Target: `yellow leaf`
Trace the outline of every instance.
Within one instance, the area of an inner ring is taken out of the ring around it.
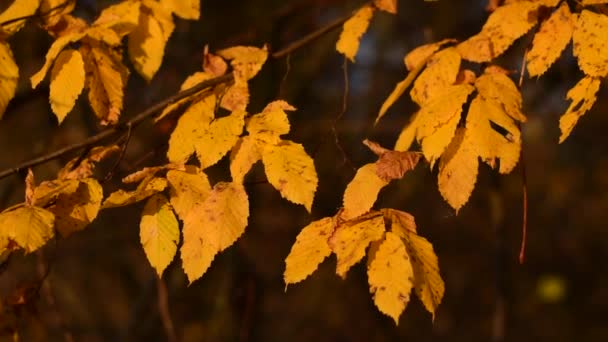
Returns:
[[[13,0],[8,2],[10,4],[8,7],[4,4],[8,3],[4,1],[2,8],[6,8],[0,15],[0,24],[14,19],[30,16],[35,13],[39,6],[40,0]],[[18,20],[14,22],[6,25],[2,25],[1,29],[9,34],[13,34],[19,30],[25,24],[26,20]]]
[[[19,74],[19,70],[17,65],[14,60],[12,52],[9,46],[6,42],[0,42],[0,118],[2,117],[10,100],[14,97],[17,86]]]
[[[456,80],[460,67],[461,58],[456,49],[452,47],[443,50],[434,55],[428,62],[425,69],[415,81],[411,90],[410,95],[413,101],[422,106],[427,102],[441,95],[442,90],[448,86],[453,84]]]
[[[371,19],[374,13],[374,7],[367,5],[360,9],[349,19],[344,23],[342,32],[336,45],[336,50],[348,58],[351,62],[355,62],[355,57],[359,48],[360,39],[367,30]]]
[[[368,267],[368,280],[370,288],[370,293],[374,294],[374,302],[380,311],[394,319],[397,325],[400,316],[409,301],[414,279],[414,271],[403,243],[397,235],[391,232],[386,232],[385,239],[374,254],[374,257]]]
[[[103,190],[98,181],[92,178],[79,180],[76,192],[62,192],[58,194],[54,203],[47,209],[55,215],[55,228],[64,237],[83,229],[97,217],[103,197]]]
[[[488,62],[505,52],[509,46],[511,46],[515,40],[527,33],[536,23],[538,19],[536,11],[541,4],[540,2],[518,1],[498,7],[490,16],[478,34],[461,43],[457,47],[459,52],[464,59],[477,63]]]
[[[389,209],[382,209],[383,214],[385,218],[391,222],[391,231],[396,234],[405,239],[405,235],[409,233],[416,233],[416,225],[415,221],[414,216],[406,212],[398,210],[387,208]]]
[[[138,186],[136,190],[132,191],[126,191],[121,189],[110,194],[103,203],[102,208],[103,209],[124,206],[140,201],[164,190],[167,185],[167,180],[163,178],[150,178],[143,181]]]
[[[356,222],[347,222],[337,227],[330,239],[329,244],[332,250],[336,254],[337,260],[336,272],[340,277],[345,278],[346,274],[351,267],[362,259],[369,244],[374,241],[382,239],[385,228],[383,215],[379,215],[365,220],[353,220]]]
[[[92,176],[94,165],[112,154],[121,150],[117,145],[109,145],[107,146],[98,146],[93,148],[84,159],[77,157],[71,160],[59,171],[58,176],[59,179],[77,179],[88,178]],[[79,165],[75,165],[78,161]]]
[[[61,194],[66,194],[68,195],[74,193],[78,189],[79,185],[79,181],[70,179],[56,179],[58,180],[46,181],[42,182],[34,189],[33,204],[39,207],[46,207],[50,203],[56,201],[57,197]]]
[[[294,203],[303,205],[310,212],[317,186],[318,181],[316,172],[312,158],[307,155],[302,145],[289,141],[283,141],[277,145],[270,145],[265,148],[262,154],[262,158],[267,178],[271,185],[280,192],[282,197]]]
[[[376,170],[377,168],[375,163],[369,163],[358,169],[354,177],[348,185],[344,193],[343,202],[344,211],[342,215],[344,219],[349,220],[368,212],[376,201],[379,191],[389,183],[378,176]]]
[[[215,164],[227,153],[228,153],[237,142],[239,137],[242,133],[244,125],[244,117],[247,113],[243,111],[234,111],[228,116],[217,119],[211,122],[206,130],[194,141],[194,145],[198,159],[202,168],[204,169]]]
[[[561,116],[559,124],[561,132],[559,142],[562,143],[570,134],[580,117],[590,110],[597,98],[597,93],[600,86],[600,79],[595,77],[586,76],[580,80],[577,84],[568,91],[567,98],[572,101],[565,113]]]
[[[522,96],[514,82],[509,77],[503,73],[489,71],[487,67],[483,75],[476,79],[475,86],[480,96],[487,100],[490,100],[504,107],[504,109],[509,116],[515,120],[522,122],[526,121],[525,115],[521,112],[522,100]]]
[[[93,24],[95,26],[103,27],[112,29],[122,37],[132,31],[137,27],[140,11],[140,2],[136,0],[126,0],[110,6],[103,10]]]
[[[246,174],[247,174],[253,165],[262,158],[263,143],[251,136],[245,136],[241,138],[233,148],[230,155],[230,171],[232,179],[236,183],[242,183]]]
[[[52,44],[46,54],[45,58],[45,62],[41,69],[38,72],[31,76],[30,80],[32,84],[32,88],[36,88],[41,81],[43,80],[56,57],[69,43],[75,42],[81,39],[86,33],[80,32],[73,32],[57,38]]]
[[[397,14],[397,0],[374,0],[374,6],[381,10],[385,11],[392,14]]]
[[[495,159],[500,159],[499,173],[509,173],[516,165],[519,159],[521,146],[520,130],[517,126],[500,105],[486,100],[482,97],[478,96],[471,102],[466,122],[466,127],[465,140],[470,141],[470,145],[478,156],[491,167],[495,167]],[[503,128],[508,134],[504,136],[493,129],[491,123]]]
[[[184,221],[183,234],[184,241],[181,250],[183,266],[190,282],[200,278],[208,268],[215,255],[233,244],[242,234],[246,228],[249,214],[249,204],[247,195],[242,185],[231,183],[221,182],[216,184],[211,192],[202,204],[195,206],[186,217]]]
[[[297,110],[285,101],[280,100],[274,101],[268,104],[261,113],[251,116],[247,122],[246,128],[250,135],[254,135],[260,133],[269,133],[278,136],[289,133],[290,127],[288,117],[285,111],[287,110],[292,111]]]
[[[42,18],[45,23],[45,27],[50,27],[55,25],[61,20],[63,16],[72,12],[76,5],[76,1],[56,0],[42,0],[40,3],[40,7],[39,9],[40,13],[50,13]],[[56,8],[61,7],[61,10]]]
[[[183,171],[186,170],[186,166],[182,164],[176,163],[169,163],[169,164],[157,166],[149,167],[145,167],[142,169],[132,173],[122,178],[122,182],[126,184],[129,183],[138,183],[142,181],[147,178],[155,176],[159,172],[167,170],[179,170]]]
[[[130,58],[137,72],[146,80],[150,81],[158,70],[161,64],[163,59],[166,41],[164,32],[159,22],[156,18],[145,11],[141,11],[137,28],[129,34],[128,49]]]
[[[200,16],[200,0],[161,0],[161,4],[165,6],[171,10],[174,14],[184,19],[191,19],[198,20]]]
[[[158,22],[160,26],[163,33],[164,40],[167,41],[170,37],[175,28],[175,26],[171,12],[171,10],[167,8],[161,3],[154,0],[143,0],[142,4],[147,10],[151,12],[150,15],[154,17]],[[146,9],[142,8],[141,10],[142,12]]]
[[[474,188],[477,177],[478,169],[478,158],[474,148],[465,137],[465,130],[461,128],[457,130],[454,138],[442,156],[439,164],[438,187],[443,198],[457,211],[467,202]]]
[[[417,129],[416,137],[421,142],[422,148],[422,152],[432,167],[434,163],[443,152],[452,139],[462,111],[462,107],[468,97],[474,90],[473,86],[466,84],[445,87],[437,96],[433,98],[421,108],[417,115],[416,121]]]
[[[88,96],[90,104],[97,117],[100,119],[102,124],[114,124],[117,122],[123,107],[124,88],[126,85],[129,71],[122,63],[119,55],[110,50],[106,50],[96,47],[90,47],[83,45],[80,50],[85,60],[85,69],[89,77],[87,77],[87,86],[89,90]]]
[[[167,173],[167,180],[169,185],[171,204],[182,221],[184,221],[189,212],[195,207],[203,203],[211,191],[211,186],[205,173],[191,165],[187,165],[185,171],[171,170]]]
[[[526,55],[526,63],[528,72],[530,76],[539,76],[545,73],[548,68],[555,62],[570,41],[574,29],[574,25],[576,17],[571,14],[567,3],[562,3],[560,7],[545,21],[541,25],[539,31],[535,34],[531,49]]]
[[[608,76],[608,43],[605,38],[608,27],[608,16],[587,10],[583,10],[579,16],[574,30],[573,37],[574,54],[577,58],[579,66],[584,73],[590,76],[600,77],[604,77]]]
[[[439,272],[438,260],[431,244],[426,239],[411,232],[407,231],[402,238],[405,243],[407,253],[410,257],[414,273],[414,288],[417,295],[427,310],[434,316],[435,312],[443,297],[445,290],[445,286],[442,278]]]
[[[603,4],[608,3],[608,0],[581,0],[582,5],[587,6],[585,5]]]
[[[113,47],[116,47],[122,44],[122,37],[117,32],[110,28],[101,26],[94,26],[87,28],[85,32],[87,36],[82,40],[91,43],[87,38],[93,39],[106,44]]]
[[[188,109],[180,117],[175,128],[170,137],[167,155],[168,160],[172,162],[185,162],[195,151],[195,143],[199,138],[209,127],[210,122],[214,118],[215,102],[215,96],[211,95],[190,105]]]
[[[161,194],[157,194],[149,198],[143,210],[140,223],[140,240],[148,260],[157,273],[160,278],[163,272],[173,259],[176,253],[180,234],[177,220],[166,197]]]
[[[58,120],[60,125],[65,117],[72,109],[84,86],[85,76],[84,63],[81,55],[77,50],[69,49],[64,49],[58,56],[55,61],[51,71],[50,94],[50,99],[51,107]]]
[[[233,66],[235,79],[240,80],[248,80],[254,77],[261,69],[268,57],[268,52],[266,46],[260,49],[261,48],[246,46],[236,46],[219,51],[218,55],[230,61],[232,68]]]
[[[456,40],[452,39],[445,39],[438,42],[423,45],[418,47],[411,51],[405,56],[404,61],[406,68],[410,71],[416,68],[420,65],[424,63],[428,59],[436,52],[446,44],[456,42]]]
[[[221,99],[220,105],[221,107],[230,111],[241,110],[245,110],[249,102],[249,92],[248,85],[246,81],[241,79],[236,79],[234,83],[226,90]]]
[[[418,111],[411,116],[409,121],[406,125],[402,130],[395,144],[394,150],[398,151],[407,151],[411,146],[416,136],[416,131],[418,124]]]
[[[334,217],[326,217],[312,222],[301,230],[292,246],[289,254],[285,260],[286,266],[283,277],[286,285],[292,284],[302,281],[315,271],[319,264],[332,252],[327,241],[333,232],[336,223]]]
[[[53,226],[54,222],[54,215],[50,212],[42,208],[31,206],[20,206],[18,208],[0,213],[0,253],[13,249],[15,245],[25,251],[25,253],[30,253],[41,247],[50,239],[54,236]]]
[[[213,77],[211,74],[204,72],[196,72],[188,77],[181,85],[180,90],[181,91],[191,88],[196,85],[200,83]],[[167,106],[162,112],[155,120],[155,122],[159,121],[164,117],[172,112],[183,104],[194,99],[199,100],[198,96],[200,93],[192,96],[185,99],[180,100]],[[195,103],[199,101],[194,101]]]

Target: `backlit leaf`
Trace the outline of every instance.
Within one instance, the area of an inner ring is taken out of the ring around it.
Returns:
[[[280,192],[282,197],[294,203],[303,205],[310,212],[317,186],[318,181],[316,172],[312,158],[307,155],[302,145],[289,141],[283,141],[277,145],[267,146],[262,153],[262,158],[267,178],[271,185]]]
[[[55,60],[51,73],[50,90],[50,101],[52,110],[57,117],[59,123],[61,123],[74,106],[76,100],[82,91],[85,83],[85,76],[84,63],[81,55],[77,50],[69,49],[64,49]]]
[[[274,101],[268,104],[261,113],[251,116],[247,122],[246,128],[250,135],[254,135],[260,133],[267,133],[278,136],[289,133],[290,127],[288,117],[285,111],[287,110],[292,111],[297,110],[285,101],[279,100],[278,101]]]
[[[29,78],[32,84],[32,88],[36,88],[41,81],[43,80],[52,64],[52,63],[61,51],[69,44],[77,41],[81,39],[86,33],[80,32],[73,32],[57,38],[52,44],[46,54],[45,58],[45,62],[41,69],[36,73]]]
[[[151,178],[143,181],[139,185],[136,190],[132,191],[118,190],[109,195],[103,203],[102,209],[124,206],[140,201],[164,190],[167,185],[167,180],[163,178]]]
[[[455,48],[447,48],[434,55],[428,62],[425,68],[415,81],[410,92],[412,100],[421,106],[440,95],[442,90],[455,82],[460,68],[461,59]]]
[[[439,167],[438,184],[439,190],[443,198],[457,211],[467,202],[474,188],[477,178],[479,162],[475,149],[465,137],[465,130],[461,128],[457,130],[454,138],[445,151],[440,160]]]
[[[19,74],[19,70],[17,65],[14,60],[12,52],[9,46],[6,42],[0,42],[0,119],[2,116],[10,100],[14,97],[17,86]]]
[[[392,14],[397,14],[397,0],[374,0],[374,6],[381,10],[385,11]]]
[[[3,8],[7,8],[0,14],[0,23],[3,23],[13,19],[25,17],[29,16],[34,14],[38,8],[40,0],[11,0],[9,7],[3,6]],[[9,34],[13,34],[19,30],[25,24],[26,20],[18,20],[9,24],[3,25],[1,29]]]
[[[215,96],[209,96],[194,103],[181,115],[175,128],[170,137],[167,155],[168,160],[172,162],[185,162],[189,156],[195,152],[195,144],[198,139],[209,128],[209,124],[214,117],[215,103]]]
[[[371,293],[373,294],[374,302],[380,311],[394,319],[397,325],[400,316],[409,301],[414,279],[414,271],[405,247],[399,236],[391,232],[385,233],[385,239],[374,254],[373,260],[369,264],[367,273]]]
[[[569,136],[572,130],[581,116],[591,109],[597,98],[597,93],[600,86],[600,79],[594,77],[586,76],[580,80],[577,84],[568,91],[567,98],[572,101],[565,113],[561,117],[559,123],[561,133],[559,141],[561,143]]]
[[[388,184],[388,182],[379,177],[376,171],[377,168],[375,163],[369,163],[358,169],[354,177],[348,185],[344,193],[343,202],[344,212],[342,213],[342,217],[347,220],[357,217],[369,211],[376,201],[378,194],[382,188]]]
[[[50,239],[54,236],[53,224],[55,219],[53,214],[47,210],[33,206],[22,206],[0,213],[0,253],[13,249],[17,247],[23,249],[25,253],[30,253],[40,248]]]
[[[433,43],[423,45],[418,47],[411,51],[405,56],[404,61],[406,68],[410,71],[418,67],[422,63],[429,58],[436,52],[446,44],[456,42],[456,40],[452,39],[445,39],[440,41]]]
[[[56,201],[57,197],[61,194],[69,195],[75,192],[78,188],[80,183],[78,180],[68,179],[56,179],[58,180],[45,181],[41,183],[34,189],[33,204],[40,207],[46,207],[50,203]]]
[[[297,237],[295,242],[291,248],[291,250],[285,261],[286,265],[283,277],[286,285],[292,284],[302,281],[315,271],[319,264],[332,252],[327,241],[333,232],[336,223],[334,217],[326,217],[312,222],[301,230]]]
[[[403,238],[406,248],[407,253],[410,257],[414,273],[414,288],[417,295],[427,310],[434,316],[437,308],[441,302],[445,291],[445,286],[442,278],[439,272],[438,260],[431,244],[426,239],[411,232],[407,232]]]
[[[382,239],[385,230],[384,223],[384,219],[382,215],[377,215],[370,219],[360,220],[353,220],[356,222],[347,222],[338,226],[329,241],[330,249],[336,254],[337,260],[336,272],[340,277],[345,278],[346,274],[351,267],[362,259],[369,244],[374,241]]]
[[[525,115],[521,112],[522,100],[522,96],[514,82],[503,72],[494,72],[492,68],[489,67],[484,70],[484,74],[475,80],[475,86],[480,96],[481,96],[487,100],[491,100],[504,107],[505,112],[513,119],[522,122],[526,121]]]
[[[259,72],[266,61],[268,56],[268,52],[266,46],[262,48],[247,46],[237,46],[218,51],[218,55],[225,59],[229,60],[235,74],[235,79],[244,80],[248,80],[254,77]]]
[[[247,195],[241,184],[220,182],[216,184],[209,195],[202,204],[195,206],[186,217],[184,221],[183,234],[184,240],[181,251],[183,266],[190,282],[200,278],[208,268],[215,255],[233,244],[242,234],[246,228],[249,214],[249,204]]]
[[[596,13],[584,9],[579,16],[574,30],[573,37],[574,54],[577,58],[579,66],[584,73],[590,76],[600,77],[604,77],[608,76],[608,42],[605,38],[608,27],[608,16],[604,14]]]
[[[161,4],[165,6],[171,10],[174,14],[184,19],[191,19],[198,20],[200,16],[200,0],[161,0]]]
[[[83,45],[80,49],[85,61],[85,71],[90,75],[87,79],[88,96],[90,104],[97,117],[100,119],[102,124],[114,124],[117,122],[123,107],[124,88],[126,85],[129,71],[122,63],[119,55],[109,50],[105,50],[97,47],[88,47]]]
[[[79,180],[76,192],[63,192],[59,194],[53,204],[47,209],[55,215],[55,229],[64,237],[83,229],[93,221],[98,215],[103,197],[103,189],[97,180],[90,178]]]
[[[162,62],[166,41],[165,35],[159,22],[156,18],[145,11],[141,11],[139,19],[139,22],[135,30],[132,31],[129,36],[128,46],[129,56],[137,72],[145,79],[149,82],[158,70]]]
[[[367,5],[360,9],[349,19],[344,23],[342,32],[336,45],[336,50],[348,58],[351,62],[355,62],[355,57],[359,48],[360,39],[367,30],[371,19],[374,13],[374,7]]]
[[[242,183],[245,176],[256,162],[262,159],[262,152],[264,144],[256,139],[252,136],[245,136],[240,138],[236,145],[233,148],[230,155],[230,171],[232,178],[235,183]]]
[[[488,62],[505,52],[509,46],[511,46],[515,40],[527,33],[536,23],[538,18],[536,11],[542,3],[527,1],[517,1],[499,7],[491,14],[479,33],[471,37],[457,46],[459,52],[464,59],[477,63]]]
[[[163,272],[173,259],[177,250],[177,245],[180,233],[177,220],[166,197],[161,194],[157,194],[149,198],[143,210],[140,223],[140,240],[148,260],[157,273],[160,278]]]
[[[93,24],[95,26],[110,28],[121,36],[128,34],[136,28],[139,20],[140,8],[140,2],[135,0],[125,0],[104,9],[100,14]]]
[[[203,169],[216,164],[224,155],[228,153],[237,142],[239,137],[242,133],[244,125],[244,117],[247,113],[243,111],[235,111],[228,116],[217,119],[211,122],[206,130],[194,141],[194,145],[198,159]]]
[[[185,171],[171,170],[167,172],[167,180],[169,185],[171,204],[182,221],[183,221],[191,210],[195,207],[203,203],[211,191],[211,186],[205,173],[204,173],[194,166],[188,165]]]
[[[540,28],[534,37],[531,50],[526,55],[526,64],[528,72],[530,76],[540,76],[556,61],[571,39],[574,28],[576,17],[571,14],[567,3],[562,3],[560,7],[545,21],[541,24]]]

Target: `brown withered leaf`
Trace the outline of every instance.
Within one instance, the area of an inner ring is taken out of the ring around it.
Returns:
[[[406,172],[412,170],[420,160],[421,154],[417,152],[407,151],[405,152],[389,150],[372,141],[366,139],[363,143],[370,148],[373,152],[380,157],[376,163],[376,172],[379,177],[387,181],[402,178]]]

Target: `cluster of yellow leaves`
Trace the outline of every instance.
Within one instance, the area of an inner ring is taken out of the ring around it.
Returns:
[[[10,100],[14,97],[17,85],[19,74],[19,69],[14,59],[10,46],[6,40],[15,33],[24,25],[25,21],[19,20],[8,24],[0,26],[0,118],[2,117]],[[40,0],[14,0],[0,15],[0,24],[34,14],[40,5]]]
[[[7,253],[17,249],[21,249],[29,253],[41,247],[58,232],[64,237],[83,229],[96,218],[101,206],[103,195],[102,187],[96,179],[92,178],[94,164],[100,161],[119,149],[116,145],[107,147],[99,147],[92,149],[86,158],[77,158],[71,161],[60,171],[57,179],[35,184],[33,174],[30,169],[26,181],[26,187],[25,202],[7,209],[0,213],[0,254]]]
[[[538,21],[538,11],[542,8],[550,8],[554,11],[541,23],[532,43],[532,47],[526,56],[527,69],[530,76],[541,76],[557,60],[571,40],[573,43],[573,49],[580,68],[586,75],[567,93],[567,98],[572,101],[569,107],[560,119],[560,144],[568,137],[580,117],[590,109],[595,101],[601,78],[608,76],[608,43],[604,38],[608,29],[608,16],[603,12],[597,13],[583,7],[580,13],[572,13],[568,3],[555,0],[537,0],[533,1],[512,1],[496,9],[489,17],[481,32],[458,45],[458,50],[463,58],[475,62],[487,62],[503,53],[513,42],[531,29]],[[583,6],[606,4],[603,0],[582,1]]]
[[[344,208],[333,217],[326,217],[311,223],[301,230],[285,262],[284,280],[287,285],[302,281],[316,270],[319,264],[333,252],[337,257],[336,274],[344,278],[351,267],[359,262],[367,253],[368,259],[367,265],[368,281],[375,304],[381,312],[393,318],[396,324],[409,301],[411,290],[415,289],[416,293],[428,311],[433,315],[444,294],[444,284],[439,273],[437,258],[430,243],[425,239],[417,235],[414,217],[408,213],[392,209],[370,210],[376,200],[378,193],[390,180],[400,178],[417,164],[420,156],[413,152],[402,152],[387,150],[372,142],[365,142],[379,157],[378,161],[361,167],[345,191],[343,200]]]
[[[454,209],[459,210],[467,201],[473,190],[477,176],[479,158],[492,167],[496,167],[496,160],[500,160],[499,172],[508,173],[515,167],[519,157],[521,144],[520,131],[517,123],[527,120],[521,111],[522,99],[516,86],[503,69],[493,66],[487,67],[482,75],[477,78],[471,70],[460,70],[462,55],[457,47],[441,48],[452,40],[446,40],[419,47],[407,55],[404,61],[411,74],[396,87],[381,108],[378,118],[382,117],[386,111],[406,89],[413,82],[410,97],[421,107],[402,131],[395,145],[395,150],[402,151],[408,150],[415,140],[419,141],[424,158],[433,166],[436,161],[440,159],[438,183],[441,194]],[[469,108],[462,126],[462,107],[469,102]],[[507,133],[502,135],[492,125],[500,127]],[[417,78],[409,76],[422,71]]]
[[[365,5],[356,11],[351,18],[346,21],[343,26],[343,30],[336,45],[336,50],[341,53],[352,62],[355,62],[355,57],[358,51],[361,37],[365,34],[376,9],[378,9],[393,14],[397,14],[397,0],[376,0],[370,5]]]
[[[83,20],[69,15],[74,6],[67,6],[59,13],[54,13],[46,19],[45,27],[55,40],[47,52],[44,64],[40,70],[31,77],[32,88],[37,87],[51,68],[50,85],[50,101],[52,109],[60,124],[73,108],[77,99],[85,87],[88,89],[88,97],[90,105],[102,124],[113,124],[117,122],[123,107],[124,90],[130,73],[122,61],[122,37],[129,36],[128,47],[129,56],[137,72],[149,82],[161,65],[165,46],[174,29],[172,13],[187,19],[196,19],[200,16],[199,1],[163,0],[125,0],[103,10],[97,19],[90,26]],[[60,6],[62,2],[58,0],[44,0],[40,8],[50,9]],[[72,48],[76,42],[79,48]]]

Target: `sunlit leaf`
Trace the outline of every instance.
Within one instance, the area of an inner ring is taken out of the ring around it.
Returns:
[[[360,9],[348,20],[344,23],[343,30],[336,45],[336,50],[348,58],[351,62],[355,62],[355,57],[359,48],[360,40],[363,34],[367,31],[370,21],[373,16],[375,10],[373,6],[366,5]]]
[[[51,73],[50,90],[50,99],[51,107],[60,124],[74,106],[76,100],[84,88],[85,82],[85,76],[84,63],[81,55],[77,50],[69,49],[64,49],[55,60]]]
[[[149,198],[143,210],[140,223],[140,240],[148,260],[159,276],[162,276],[163,272],[173,259],[176,253],[179,240],[179,228],[177,220],[166,197],[161,194],[157,194]]]

